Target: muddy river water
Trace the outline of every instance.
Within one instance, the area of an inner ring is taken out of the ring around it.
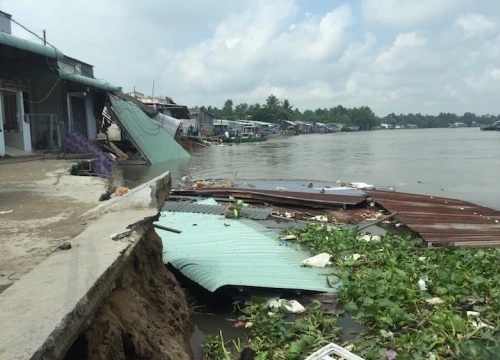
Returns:
[[[271,138],[267,142],[237,144],[225,147],[199,148],[192,152],[191,158],[182,161],[159,164],[150,167],[136,166],[123,167],[124,178],[141,183],[167,170],[171,170],[174,181],[189,173],[195,178],[228,178],[236,171],[238,179],[297,179],[354,182],[363,182],[378,185],[394,186],[398,191],[457,198],[500,210],[500,131],[481,131],[477,128],[445,129],[388,130],[365,132],[303,135]]]

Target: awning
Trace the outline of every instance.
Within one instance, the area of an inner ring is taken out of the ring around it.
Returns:
[[[100,89],[111,92],[116,92],[120,91],[120,88],[109,83],[104,80],[96,79],[72,73],[65,73],[60,75],[60,79],[74,82],[95,88]]]
[[[64,58],[64,54],[59,50],[54,47],[50,46],[46,46],[21,38],[11,35],[6,33],[0,32],[0,44],[1,44],[17,48],[18,49],[38,54],[44,56],[56,59],[62,61]]]
[[[154,121],[149,117],[138,107],[134,104],[120,99],[112,100],[111,103],[110,112],[114,115],[114,119],[130,140],[147,161],[152,164],[185,158],[190,156],[163,128],[158,122]]]

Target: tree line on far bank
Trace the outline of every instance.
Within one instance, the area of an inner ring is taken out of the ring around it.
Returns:
[[[432,128],[447,127],[451,124],[461,122],[471,126],[475,124],[490,124],[500,119],[500,115],[479,115],[469,112],[459,115],[452,113],[442,113],[438,115],[408,114],[399,114],[391,113],[384,117],[379,117],[367,106],[348,108],[339,105],[329,108],[301,111],[293,106],[288,99],[279,100],[276,96],[270,95],[264,104],[257,103],[253,104],[242,103],[235,105],[231,99],[227,100],[222,108],[212,106],[200,107],[217,119],[237,120],[246,119],[275,123],[279,123],[284,120],[299,121],[311,123],[337,123],[353,125],[358,125],[362,129],[371,129],[377,127],[382,123],[397,125],[404,125],[413,124],[420,128]]]

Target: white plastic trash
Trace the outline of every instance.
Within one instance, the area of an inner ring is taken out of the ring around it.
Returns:
[[[306,358],[305,360],[324,360],[333,359],[328,355],[335,355],[340,357],[346,360],[366,360],[352,353],[346,349],[336,344],[331,343],[318,350]]]
[[[298,301],[294,300],[277,299],[278,300],[271,300],[268,305],[271,309],[281,308],[279,307],[283,306],[290,312],[294,314],[299,314],[305,312],[306,310]]]
[[[323,268],[327,266],[327,265],[331,265],[330,258],[331,258],[330,254],[326,253],[322,253],[304,260],[302,263],[303,266],[314,267]]]
[[[373,189],[374,187],[374,185],[366,184],[368,183],[358,182],[354,182],[350,184],[353,188],[362,189]]]

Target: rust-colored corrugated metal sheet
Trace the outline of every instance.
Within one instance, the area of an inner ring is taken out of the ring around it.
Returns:
[[[366,200],[366,196],[342,195],[323,193],[298,192],[273,190],[253,189],[229,188],[214,188],[204,187],[199,189],[179,190],[172,190],[172,195],[187,195],[210,196],[232,196],[236,198],[259,200],[267,202],[324,208],[343,206],[347,205],[352,206],[357,205]]]
[[[500,211],[479,206],[460,200],[404,193],[372,190],[365,190],[365,192],[387,210],[391,212],[401,212],[396,217],[412,230],[420,234],[423,239],[434,246],[446,244],[452,244],[456,246],[473,247],[500,247]]]

